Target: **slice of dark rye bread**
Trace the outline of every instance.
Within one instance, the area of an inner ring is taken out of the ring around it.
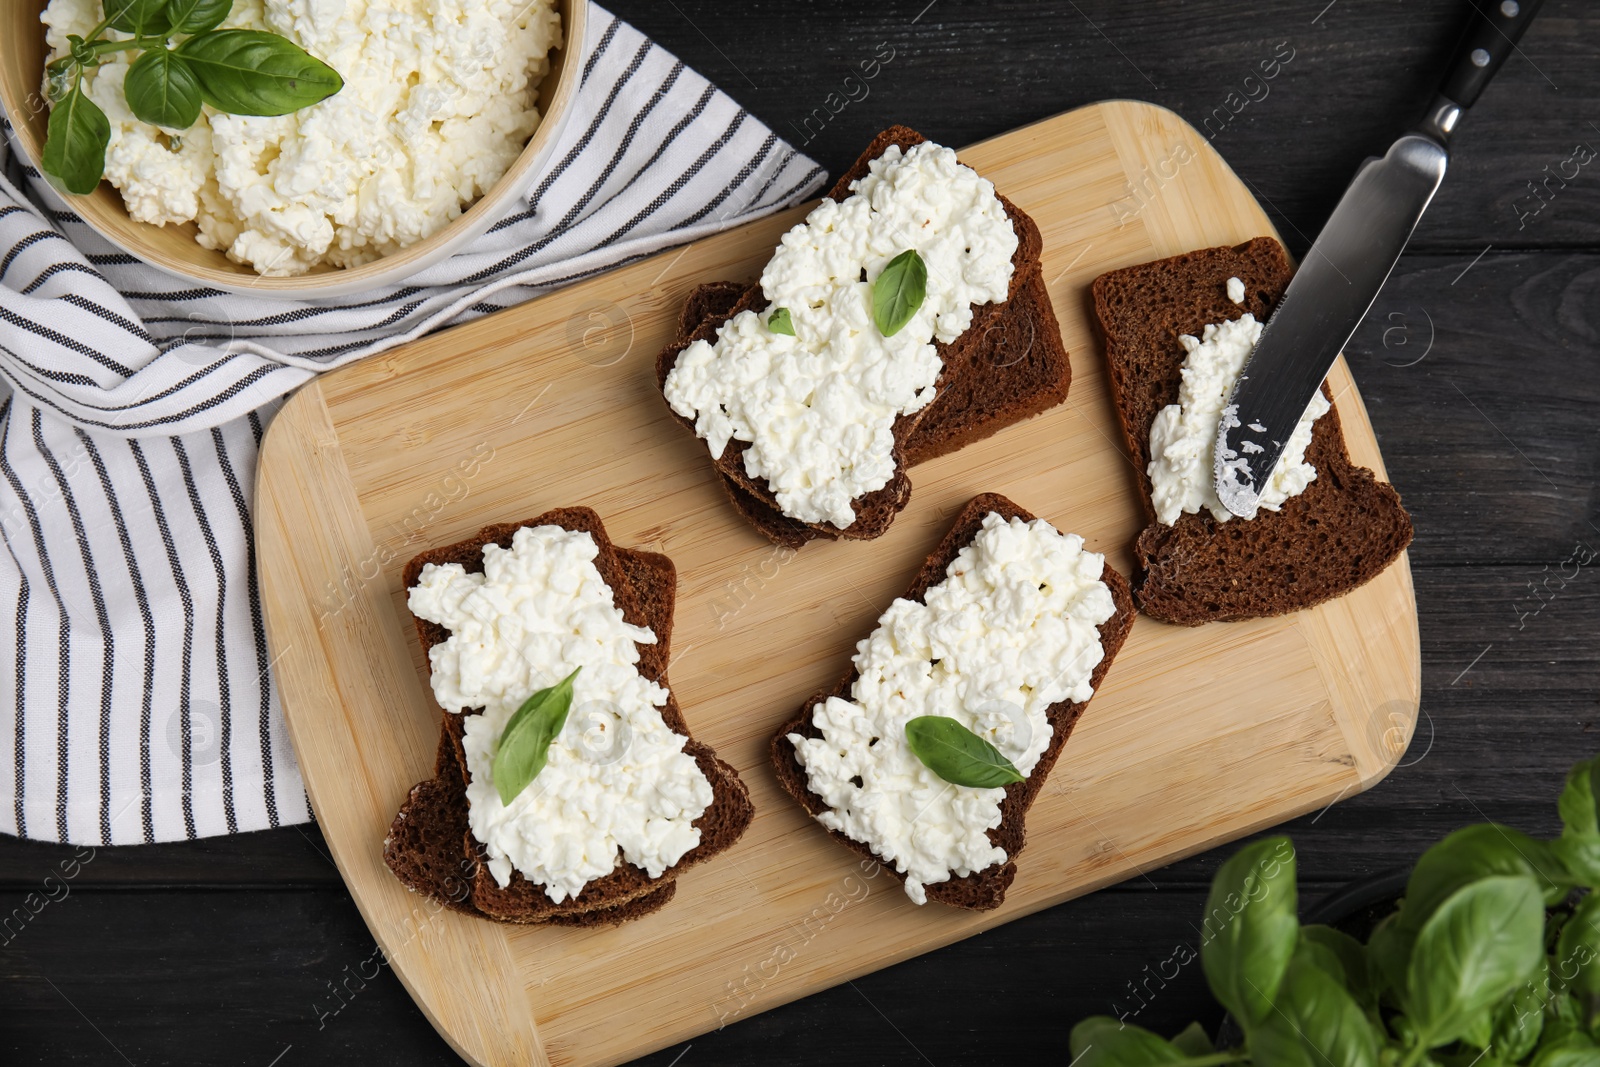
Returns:
[[[999,197],[1019,239],[1008,298],[1000,304],[973,305],[972,325],[954,343],[935,343],[944,367],[936,383],[937,398],[924,409],[895,420],[896,474],[887,485],[854,501],[857,519],[844,530],[827,523],[804,523],[782,514],[764,479],[750,479],[743,466],[744,442],[731,441],[714,465],[737,509],[774,543],[795,547],[817,538],[869,539],[882,535],[908,501],[911,488],[907,468],[960,448],[1065,401],[1070,384],[1070,362],[1041,272],[1042,238],[1035,222],[1003,196]],[[766,303],[760,285],[717,281],[693,290],[684,305],[678,337],[657,356],[657,385],[662,389],[682,350],[696,340],[714,341],[717,329],[741,310],[764,310]],[[881,133],[826,195],[839,202],[850,196],[849,185],[869,172],[869,164],[893,144],[906,150],[927,139],[905,126],[893,126]],[[673,417],[692,431],[695,422],[673,412]]]
[[[1051,742],[1026,780],[1008,785],[1001,806],[1002,822],[987,833],[991,843],[1006,850],[1007,861],[974,873],[925,886],[928,899],[971,910],[989,910],[1000,906],[1017,870],[1016,859],[1026,843],[1025,817],[1087,703],[1057,702],[1045,712],[1052,729]],[[778,729],[769,745],[779,784],[814,817],[828,808],[822,797],[812,792],[788,734],[795,733],[808,738],[823,736],[812,720],[812,711],[829,697],[848,698],[858,676],[853,667],[833,689],[812,695],[796,716]],[[1036,517],[999,494],[985,494],[975,497],[958,514],[949,532],[924,562],[904,596],[921,604],[928,589],[946,579],[947,569],[961,549],[972,542],[989,512],[1030,521]],[[1097,691],[1130,630],[1136,614],[1128,582],[1107,562],[1100,577],[1112,594],[1117,613],[1098,628],[1104,655],[1090,677]],[[826,832],[864,857],[879,859],[869,846],[831,829]],[[887,864],[886,868],[904,881],[904,876]]]
[[[470,540],[424,553],[409,561],[402,578],[407,589],[415,585],[425,564],[460,563],[468,573],[483,572],[481,549],[490,542],[508,549],[517,530],[525,526],[554,525],[591,534],[600,550],[594,562],[628,623],[648,627],[658,636],[655,645],[639,644],[639,672],[668,689],[668,701],[660,713],[670,729],[689,738],[684,745],[712,786],[713,802],[693,824],[701,831],[701,841],[658,879],[620,858],[614,871],[588,883],[577,896],[558,904],[517,871],[506,888],[500,887],[488,870],[484,850],[470,833],[465,788],[468,771],[462,744],[465,717],[479,711],[444,712],[434,777],[415,786],[393,822],[384,846],[384,861],[404,884],[447,906],[506,922],[587,925],[617,923],[657,909],[673,897],[675,875],[731,846],[743,833],[754,814],[747,789],[735,771],[704,744],[691,737],[667,678],[676,588],[675,568],[666,555],[616,547],[609,539],[598,515],[587,507],[552,510],[525,522],[489,525]],[[450,638],[449,629],[421,619],[414,620],[424,650]]]
[[[1282,298],[1294,270],[1278,241],[1263,236],[1234,247],[1209,248],[1104,274],[1091,284],[1095,320],[1104,339],[1111,391],[1135,467],[1149,523],[1133,546],[1140,571],[1136,583],[1139,608],[1153,618],[1185,625],[1277,615],[1300,610],[1347,593],[1382,572],[1412,541],[1412,523],[1393,487],[1350,460],[1336,406],[1317,420],[1306,456],[1318,474],[1305,491],[1273,511],[1261,510],[1255,519],[1219,522],[1208,512],[1182,515],[1172,527],[1156,522],[1148,473],[1150,428],[1159,410],[1177,401],[1185,352],[1178,339],[1183,334],[1199,337],[1207,324],[1238,319],[1248,311],[1264,323]],[[1224,286],[1229,277],[1240,277],[1247,293],[1242,307],[1228,300]]]

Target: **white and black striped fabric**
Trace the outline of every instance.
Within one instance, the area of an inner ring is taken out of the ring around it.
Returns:
[[[0,378],[0,570],[0,756],[0,832],[47,840],[114,845],[191,838],[305,822],[311,814],[277,705],[256,577],[251,521],[254,466],[263,434],[281,397],[318,372],[802,200],[820,186],[824,172],[681,62],[597,6],[590,13],[582,87],[561,142],[525,199],[471,248],[397,287],[335,302],[291,303],[186,288],[99,240],[7,143],[0,144]]]

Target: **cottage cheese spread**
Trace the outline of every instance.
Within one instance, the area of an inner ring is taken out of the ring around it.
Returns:
[[[971,305],[1006,300],[1018,239],[991,183],[957,162],[953,150],[926,141],[903,153],[893,145],[875,160],[844,202],[825,200],[788,233],[761,275],[768,312],[741,311],[718,330],[715,342],[698,341],[682,350],[663,390],[673,410],[694,421],[714,460],[720,459],[730,439],[750,443],[744,454],[744,469],[753,478],[766,479],[782,512],[800,521],[846,527],[855,520],[852,500],[886,485],[894,474],[893,427],[896,417],[918,411],[932,401],[942,364],[932,341],[953,342],[971,325]],[[910,321],[892,337],[883,337],[872,319],[872,283],[892,257],[914,248],[928,267],[927,296]],[[778,306],[789,309],[795,336],[772,333],[765,320]]]
[[[1177,404],[1169,405],[1157,413],[1150,430],[1148,472],[1158,522],[1171,526],[1185,513],[1199,513],[1204,507],[1221,523],[1234,518],[1214,492],[1214,449],[1220,418],[1243,367],[1259,340],[1263,326],[1249,312],[1236,321],[1205,325],[1201,339],[1186,334],[1178,337],[1186,352]],[[1315,467],[1304,459],[1315,421],[1331,407],[1319,390],[1308,405],[1283,454],[1260,495],[1258,507],[1276,512],[1285,501],[1303,492],[1316,477]],[[1243,301],[1242,282],[1235,303]],[[1229,279],[1230,299],[1235,288]]]
[[[531,98],[548,67],[547,52],[560,42],[560,18],[550,0],[238,0],[223,27],[269,30],[286,36],[339,72],[346,83],[339,93],[309,108],[281,117],[227,116],[208,107],[189,131],[165,131],[134,118],[123,97],[122,82],[135,52],[112,53],[83,79],[85,91],[108,116],[111,130],[104,175],[121,193],[131,218],[158,225],[196,221],[199,243],[267,275],[299,275],[318,265],[355,266],[408,246],[440,229],[505,174],[541,120]],[[67,54],[69,34],[88,35],[102,18],[100,0],[51,0],[42,16],[52,57]]]
[[[485,545],[483,574],[466,573],[459,564],[427,565],[409,594],[408,608],[419,617],[451,629],[451,638],[430,650],[432,688],[441,708],[484,708],[464,721],[470,830],[487,852],[489,869],[500,886],[508,885],[514,867],[558,903],[615,868],[618,855],[657,878],[701,840],[692,822],[712,803],[713,789],[693,758],[683,751],[686,738],[668,729],[658,709],[667,702],[667,690],[639,674],[637,643],[652,644],[658,639],[649,628],[627,625],[596,565],[597,547],[591,534],[542,525],[517,530],[510,550]],[[545,769],[507,806],[502,804],[490,773],[498,740],[512,714],[534,692],[559,681],[579,666],[569,720],[551,745]]]
[[[1104,557],[1084,550],[1081,537],[1060,533],[1043,521],[1006,520],[991,512],[976,537],[948,567],[946,580],[928,590],[922,604],[903,598],[894,601],[853,657],[858,675],[849,700],[833,696],[812,711],[820,739],[788,734],[811,789],[830,805],[817,820],[867,846],[905,875],[906,894],[919,905],[926,900],[925,886],[1006,862],[1006,852],[990,843],[985,831],[1000,825],[1004,789],[955,786],[938,777],[912,753],[905,739],[905,723],[919,715],[951,716],[999,748],[1026,777],[1050,744],[1049,705],[1066,700],[1081,702],[1092,697],[1091,674],[1104,655],[1097,628],[1116,613],[1112,595],[1102,580]]]
[[[1229,300],[1236,305],[1242,305],[1245,297],[1245,287],[1241,279],[1231,276],[1226,283],[1226,293]]]

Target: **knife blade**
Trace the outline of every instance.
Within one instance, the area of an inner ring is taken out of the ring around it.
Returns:
[[[1474,12],[1456,60],[1421,125],[1394,142],[1383,157],[1365,160],[1297,271],[1241,373],[1221,416],[1214,448],[1214,487],[1219,499],[1232,515],[1254,518],[1262,494],[1304,412],[1340,352],[1367,313],[1444,178],[1449,159],[1448,144],[1459,119],[1512,52],[1543,0],[1471,0]]]

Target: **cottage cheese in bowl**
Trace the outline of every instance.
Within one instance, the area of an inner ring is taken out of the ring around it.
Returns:
[[[563,29],[553,0],[237,0],[223,27],[267,30],[285,36],[338,71],[345,81],[342,91],[309,108],[281,117],[237,116],[206,109],[189,130],[171,132],[140,121],[130,112],[121,90],[132,52],[112,53],[84,78],[84,91],[107,114],[111,129],[104,176],[120,191],[131,219],[156,225],[196,222],[199,242],[266,276],[299,276],[320,265],[355,267],[408,247],[444,227],[501,178],[517,159],[542,118],[533,100]],[[42,17],[52,58],[66,54],[69,34],[88,35],[103,17],[100,0],[51,0]]]

